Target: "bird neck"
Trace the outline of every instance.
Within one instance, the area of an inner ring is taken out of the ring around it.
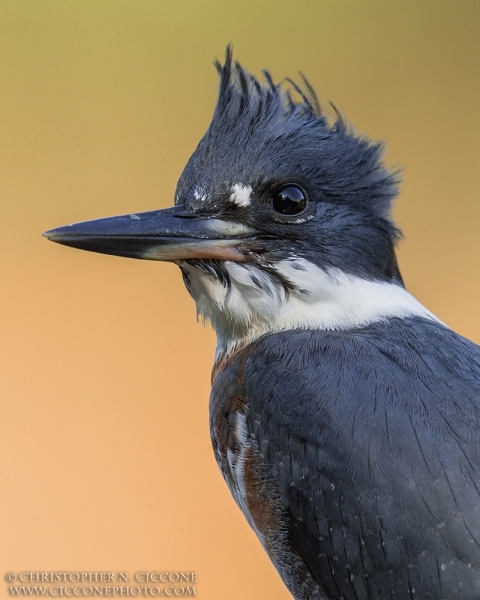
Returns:
[[[323,270],[305,258],[293,258],[271,263],[265,268],[258,264],[226,261],[214,266],[199,261],[183,262],[181,266],[187,288],[196,302],[197,312],[204,320],[209,320],[217,335],[216,362],[268,333],[297,329],[316,330],[346,330],[366,326],[372,323],[395,317],[403,318],[416,316],[439,321],[436,317],[419,302],[399,283],[369,280],[332,268]]]

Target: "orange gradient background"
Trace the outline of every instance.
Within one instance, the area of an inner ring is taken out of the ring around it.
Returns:
[[[217,76],[211,62],[233,41],[235,56],[256,75],[267,66],[276,80],[303,70],[325,101],[332,100],[360,132],[388,141],[387,164],[405,166],[401,195],[394,212],[406,238],[399,246],[400,265],[408,288],[448,325],[480,343],[480,166],[480,4],[476,1],[400,0],[396,1],[270,0],[221,1],[217,0],[2,0],[0,7],[0,59],[1,351],[1,572],[46,571],[196,571],[198,597],[210,600],[286,600],[290,597],[229,494],[213,459],[208,430],[208,401],[214,334],[195,323],[195,306],[184,289],[179,271],[171,265],[91,254],[55,245],[40,237],[43,230],[71,222],[170,206],[181,170],[208,125],[216,97]],[[6,581],[2,580],[0,597],[7,597]]]

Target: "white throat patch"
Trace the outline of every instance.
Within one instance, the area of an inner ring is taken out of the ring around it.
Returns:
[[[180,263],[188,278],[187,287],[197,306],[197,313],[210,320],[217,335],[216,359],[248,344],[269,332],[299,329],[345,330],[364,326],[393,317],[404,317],[417,316],[438,321],[436,317],[402,287],[393,283],[371,281],[347,274],[337,269],[322,270],[307,260],[293,257],[268,266],[292,286],[287,291],[279,280],[253,264],[227,261],[222,263],[227,271],[231,282],[230,287],[207,271],[187,263]]]

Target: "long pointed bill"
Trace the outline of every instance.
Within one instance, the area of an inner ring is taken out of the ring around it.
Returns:
[[[43,235],[50,240],[64,245],[95,252],[141,259],[171,261],[201,258],[243,262],[245,257],[241,250],[242,242],[258,234],[255,230],[238,223],[212,218],[203,218],[183,212],[181,205],[166,209],[100,219],[73,224],[47,231]]]

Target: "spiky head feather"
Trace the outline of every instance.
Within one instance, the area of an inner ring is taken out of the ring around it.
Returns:
[[[345,271],[378,279],[401,279],[395,259],[394,246],[400,234],[390,216],[391,204],[398,191],[398,173],[387,170],[382,161],[383,145],[355,134],[338,112],[332,121],[321,106],[311,85],[303,77],[303,86],[290,82],[290,87],[274,83],[269,73],[265,71],[263,84],[233,60],[231,47],[227,47],[225,63],[216,65],[220,75],[220,88],[212,121],[181,176],[177,189],[176,202],[184,204],[199,212],[241,221],[270,235],[295,241],[296,247],[278,246],[278,258],[298,251],[300,245],[316,254],[315,263],[323,267],[338,267]],[[301,227],[289,227],[273,222],[268,213],[272,190],[286,182],[299,184],[306,192],[310,202],[317,206],[315,218]],[[251,187],[256,210],[232,212],[228,202],[233,187],[239,184]]]
[[[300,99],[296,101],[282,83],[275,84],[268,71],[264,71],[265,83],[261,82],[233,60],[231,46],[227,46],[224,66],[217,61],[216,66],[220,76],[220,87],[216,106],[211,123],[191,160],[197,172],[208,166],[208,172],[229,174],[236,165],[234,180],[266,178],[274,165],[276,176],[301,176],[322,194],[322,200],[353,205],[388,220],[392,201],[398,193],[399,172],[387,170],[382,162],[383,143],[369,141],[364,135],[356,136],[337,109],[333,124],[329,123],[327,112],[320,104],[313,88],[303,76],[303,87],[287,79]],[[397,231],[392,226],[392,236]]]

